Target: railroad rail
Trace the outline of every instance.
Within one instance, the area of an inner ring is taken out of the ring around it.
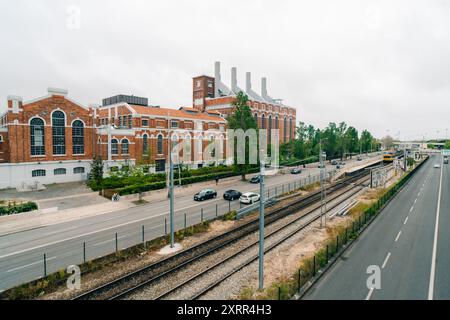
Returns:
[[[184,267],[197,260],[221,249],[258,230],[258,219],[256,218],[222,234],[178,253],[139,269],[75,297],[74,300],[107,300],[120,299],[151,283],[156,281]],[[307,208],[320,200],[320,191],[317,191],[302,197],[297,197],[289,196],[285,197],[285,201],[289,201],[284,207],[274,209],[266,214],[266,226],[297,211]],[[330,196],[334,193],[338,191],[368,175],[368,172],[363,172],[359,174],[334,183],[327,187],[327,192]]]

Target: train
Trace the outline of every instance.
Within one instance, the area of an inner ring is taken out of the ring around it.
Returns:
[[[392,163],[394,160],[395,159],[403,155],[404,154],[400,151],[396,151],[390,150],[392,151],[388,151],[384,152],[383,157],[383,162],[388,163]]]

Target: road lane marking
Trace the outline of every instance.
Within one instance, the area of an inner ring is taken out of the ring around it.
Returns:
[[[412,211],[413,213],[414,207],[413,205],[410,209],[410,214]]]
[[[382,268],[383,269],[385,268],[389,259],[391,255],[391,253],[389,252],[385,259],[383,263]]]
[[[414,204],[416,204],[418,200],[417,197],[414,202]]]
[[[440,206],[442,190],[443,170],[443,164],[442,162],[441,169],[438,198],[436,214],[435,229],[434,235],[433,246],[430,277],[429,285],[428,300],[433,300],[434,294],[435,273],[436,267],[437,246],[439,227]]]
[[[395,240],[395,242],[398,242],[399,239],[401,234],[402,234],[402,230],[401,232],[400,230]]]
[[[406,225],[408,221],[408,217],[407,216],[404,222],[404,225]]]
[[[365,300],[370,300],[372,294],[374,290],[374,288],[371,288],[368,294],[369,295],[367,295]]]
[[[38,261],[25,265],[21,266],[5,271],[8,273],[9,273],[26,268],[34,265],[43,263],[43,261]],[[53,260],[57,258],[57,256],[56,256],[46,259],[47,262]]]

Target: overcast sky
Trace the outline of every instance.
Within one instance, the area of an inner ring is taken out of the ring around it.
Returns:
[[[442,0],[369,1],[357,0],[304,1],[196,0],[183,1],[115,0],[73,1],[57,0],[0,0],[0,111],[6,110],[6,97],[10,94],[23,96],[25,101],[45,95],[48,86],[68,89],[70,97],[84,104],[100,103],[102,98],[123,93],[148,97],[151,104],[176,108],[192,104],[192,77],[201,74],[214,75],[214,61],[221,61],[223,81],[229,83],[231,67],[237,66],[239,86],[245,88],[245,71],[252,71],[254,89],[259,93],[261,76],[268,76],[268,90],[271,97],[283,99],[285,104],[297,108],[297,116],[300,121],[323,127],[329,122],[345,121],[359,129],[368,129],[378,137],[388,134],[403,139],[421,138],[427,132],[427,138],[444,137],[450,125],[450,1]]]

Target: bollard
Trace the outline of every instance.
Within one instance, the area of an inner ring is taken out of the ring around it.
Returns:
[[[187,229],[187,215],[185,212],[184,217],[184,229]]]
[[[229,201],[228,204],[229,208],[228,212],[231,212],[231,201]]]
[[[218,204],[216,204],[216,219],[218,216]]]
[[[336,255],[339,249],[339,236],[337,236],[336,239]]]
[[[48,276],[47,275],[47,263],[46,254],[44,254],[44,277]]]
[[[118,235],[116,232],[115,237],[116,249],[116,253],[118,253]]]
[[[202,207],[201,212],[201,223],[203,223],[204,214],[204,210]]]
[[[165,236],[167,236],[167,218],[165,218],[164,226],[165,230],[164,228],[165,232]]]
[[[348,228],[347,226],[345,233],[345,243],[349,242],[348,241]]]
[[[301,269],[299,269],[298,274],[298,292],[300,292],[301,286]]]
[[[87,243],[83,242],[83,260],[85,264],[86,262],[86,244]]]
[[[326,248],[326,263],[330,262],[329,261],[329,245],[327,245]]]
[[[142,242],[145,249],[146,244],[145,241],[145,227],[146,226],[142,225]]]
[[[281,287],[278,287],[279,291],[278,289],[278,300],[281,300]]]

